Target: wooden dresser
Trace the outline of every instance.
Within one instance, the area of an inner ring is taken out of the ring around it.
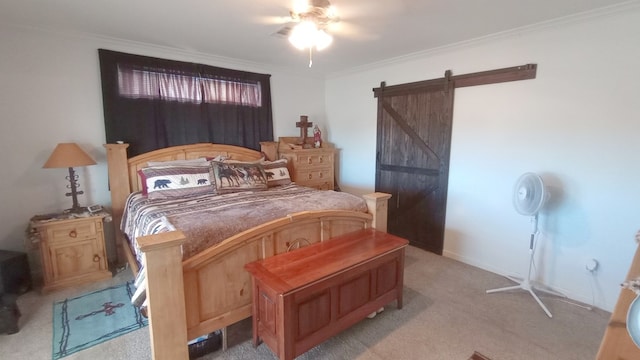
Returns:
[[[288,160],[288,167],[292,181],[299,185],[316,188],[322,190],[334,190],[335,186],[335,157],[336,152],[335,148],[328,147],[301,149],[293,149],[287,144],[294,143],[298,138],[281,137],[278,146],[278,158],[284,158]]]
[[[262,341],[282,360],[290,360],[353,325],[395,299],[398,307],[402,308],[404,262],[404,251],[409,241],[374,229],[365,229],[343,235],[326,241],[245,265],[245,269],[252,275],[253,299],[253,342],[255,347]]]
[[[597,357],[598,360],[631,360],[640,359],[640,348],[635,345],[628,332],[626,325],[627,315],[631,302],[636,298],[636,294],[631,290],[622,288],[619,297],[602,340]],[[640,277],[640,245],[637,249],[630,267],[626,280],[630,280]]]

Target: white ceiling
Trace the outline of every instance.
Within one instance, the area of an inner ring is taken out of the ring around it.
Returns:
[[[307,68],[308,54],[293,48],[286,39],[273,34],[282,27],[281,23],[292,6],[294,0],[0,0],[0,23],[23,25],[59,31],[85,33],[138,42],[260,63],[302,69]],[[488,35],[596,9],[636,1],[619,0],[361,0],[331,0],[342,20],[331,31],[335,42],[327,49],[314,55],[313,72],[330,73]]]

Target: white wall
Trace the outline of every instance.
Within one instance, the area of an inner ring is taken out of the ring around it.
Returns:
[[[376,103],[371,90],[385,80],[390,85],[439,77],[448,69],[459,74],[537,62],[537,79],[456,90],[445,255],[500,273],[523,275],[526,271],[528,219],[515,213],[510,203],[513,181],[526,170],[539,172],[556,195],[541,220],[536,279],[577,299],[608,310],[612,309],[635,248],[633,236],[638,227],[640,173],[633,155],[640,153],[638,103],[640,72],[640,10],[632,6],[622,11],[540,27],[386,62],[334,77],[326,82],[288,71],[177,50],[75,34],[57,34],[0,25],[0,165],[4,169],[0,190],[0,249],[21,250],[28,219],[34,214],[56,211],[69,207],[64,169],[44,169],[40,168],[58,142],[76,141],[96,159],[99,165],[78,169],[82,191],[81,204],[109,202],[104,148],[104,133],[97,47],[271,74],[275,136],[297,135],[294,123],[303,113],[322,127],[324,138],[340,147],[339,183],[343,189],[361,194],[374,188],[376,120]],[[594,279],[583,269],[586,259],[596,257],[602,264]]]
[[[450,68],[455,75],[532,63],[538,64],[537,79],[456,89],[444,255],[497,273],[526,276],[528,254],[529,218],[516,213],[511,202],[513,185],[520,174],[529,171],[540,173],[552,192],[552,199],[541,216],[540,233],[536,255],[534,279],[566,294],[571,298],[608,310],[613,308],[636,246],[633,237],[640,224],[640,171],[636,158],[640,151],[640,103],[637,99],[640,89],[640,8],[636,5],[608,13],[592,14],[483,39],[370,66],[332,77],[326,84],[327,118],[333,141],[341,148],[340,185],[344,190],[361,193],[374,189],[377,103],[371,91],[383,81],[390,85],[441,77]],[[595,277],[585,270],[586,260],[593,257],[601,263]],[[552,313],[554,300],[546,300]]]
[[[325,118],[324,107],[324,80],[243,62],[147,45],[77,34],[58,34],[31,29],[0,26],[0,124],[0,168],[4,169],[0,189],[0,249],[24,251],[23,242],[29,219],[36,214],[59,211],[71,207],[71,199],[64,196],[68,183],[65,179],[67,169],[41,169],[57,142],[77,142],[99,163],[95,166],[75,169],[79,175],[80,188],[86,194],[79,196],[80,205],[97,204],[110,205],[107,181],[106,155],[102,145],[105,141],[99,63],[97,49],[101,48],[183,61],[189,61],[242,70],[272,74],[271,85],[275,136],[294,136],[299,133],[294,124],[302,114],[309,115],[311,120],[322,124]],[[112,244],[108,244],[110,255],[114,254]]]

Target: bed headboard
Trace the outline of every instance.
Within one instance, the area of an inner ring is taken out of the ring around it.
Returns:
[[[260,160],[264,155],[260,152],[255,150],[232,145],[205,143],[175,146],[156,150],[130,158],[126,157],[129,144],[105,144],[104,146],[107,150],[108,174],[111,197],[112,216],[116,227],[120,224],[126,200],[129,194],[141,190],[141,184],[137,171],[146,166],[148,161],[185,160],[222,155],[230,159],[242,161],[249,161]],[[117,234],[116,238],[119,260],[122,260],[120,250],[121,240]],[[116,234],[121,233],[116,230]]]
[[[139,191],[141,188],[141,183],[137,174],[140,169],[147,166],[147,162],[153,161],[187,160],[207,157],[212,158],[221,155],[229,159],[241,161],[251,161],[260,160],[263,155],[258,151],[237,146],[208,143],[198,143],[200,144],[185,145],[177,146],[161,149],[138,155],[128,159],[128,168],[130,187],[130,192]]]

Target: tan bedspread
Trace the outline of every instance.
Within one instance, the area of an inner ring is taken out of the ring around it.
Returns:
[[[229,237],[256,226],[297,212],[311,210],[346,210],[367,212],[366,202],[361,198],[347,193],[331,191],[322,191],[294,185],[288,185],[255,192],[243,192],[220,195],[206,195],[181,199],[161,200],[151,200],[139,193],[130,194],[120,227],[130,240],[140,236],[178,229],[185,233],[187,241],[183,246],[183,259],[187,259],[200,251],[216,244]],[[136,257],[141,261],[141,253],[136,250]],[[139,250],[137,245],[134,241],[134,249]]]

